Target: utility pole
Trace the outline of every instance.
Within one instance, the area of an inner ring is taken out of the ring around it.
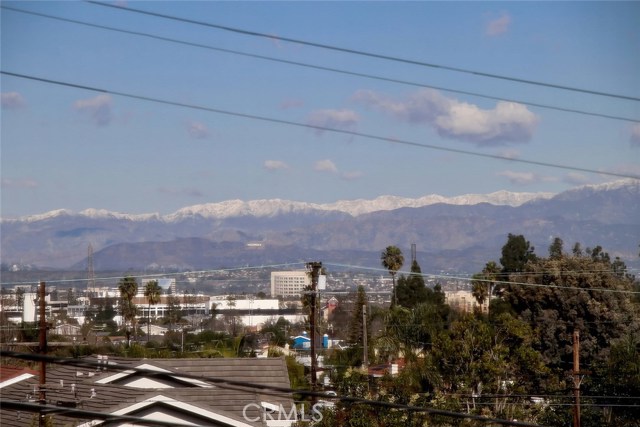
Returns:
[[[363,304],[363,367],[366,371],[368,368],[368,354],[367,333],[367,315],[366,304]]]
[[[45,299],[46,295],[45,288],[45,282],[41,281],[39,284],[38,294],[39,312],[39,352],[42,356],[47,354],[47,333],[46,310],[46,303]],[[46,361],[40,361],[39,386],[39,402],[42,406],[46,404]],[[44,426],[44,416],[41,411],[39,414],[39,425]]]
[[[311,373],[311,379],[312,391],[317,391],[317,371],[316,348],[316,295],[320,272],[322,266],[322,262],[310,262],[306,264],[308,270],[311,270],[311,279],[310,318],[310,343]]]
[[[580,414],[580,384],[581,382],[580,377],[579,354],[579,347],[580,343],[579,338],[579,330],[575,329],[573,333],[573,367],[574,387],[574,391],[575,401],[573,415],[573,427],[581,427]]]

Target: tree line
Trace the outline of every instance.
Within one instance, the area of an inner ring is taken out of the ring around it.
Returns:
[[[363,288],[358,289],[349,324],[347,339],[351,346],[343,350],[333,350],[327,356],[334,369],[332,379],[339,394],[552,426],[571,426],[574,402],[573,353],[573,331],[580,332],[581,426],[640,426],[640,284],[618,257],[612,257],[599,246],[583,249],[578,242],[566,253],[562,239],[554,238],[546,256],[539,256],[524,236],[509,234],[498,261],[488,261],[482,271],[473,276],[471,291],[476,301],[488,309],[463,313],[450,309],[440,286],[428,288],[416,260],[412,261],[410,273],[396,277],[404,262],[401,250],[391,245],[381,253],[381,263],[392,275],[393,289],[390,307],[371,308],[366,321],[376,332],[367,349],[362,348],[362,311],[357,308],[368,300]],[[337,403],[323,418],[320,426],[393,426],[486,425],[475,421],[459,420],[417,412],[379,408],[359,404]],[[373,365],[387,366],[391,361],[405,365],[395,377],[387,373],[373,381],[361,367],[365,350]]]

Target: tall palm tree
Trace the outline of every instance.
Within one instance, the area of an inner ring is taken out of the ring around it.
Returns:
[[[138,287],[136,279],[131,276],[127,276],[119,280],[118,286],[121,296],[121,313],[125,322],[129,321],[133,325],[135,333],[135,324],[136,308],[133,299],[136,296]],[[131,331],[127,330],[127,342],[129,342],[130,332]]]
[[[404,258],[402,252],[398,247],[394,246],[388,246],[385,250],[381,255],[381,261],[383,266],[388,270],[392,277],[393,287],[392,306],[395,306],[397,302],[396,295],[396,281],[395,277],[397,272],[402,266],[404,262]]]
[[[148,301],[148,312],[147,327],[148,325],[147,342],[150,338],[150,309],[151,305],[157,305],[160,301],[161,289],[159,285],[157,280],[151,280],[146,283],[144,291],[144,295]]]
[[[497,281],[500,274],[500,267],[493,261],[487,262],[481,273],[473,275],[472,286],[472,295],[476,300],[480,306],[484,305],[485,301],[487,301],[487,312],[489,315],[489,309],[495,283]]]

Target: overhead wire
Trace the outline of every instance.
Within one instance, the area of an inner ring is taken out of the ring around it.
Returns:
[[[408,273],[409,276],[414,275],[418,275],[426,279],[432,279],[453,280],[467,282],[483,282],[504,285],[513,285],[537,287],[541,287],[553,289],[575,290],[582,291],[597,291],[628,294],[640,294],[640,291],[636,291],[620,289],[589,287],[579,287],[556,285],[549,285],[534,283],[504,280],[477,278],[470,276],[445,274],[427,273]],[[284,263],[255,266],[247,266],[208,270],[186,271],[170,273],[160,273],[148,274],[144,273],[136,274],[125,274],[124,276],[139,279],[158,277],[198,275],[247,270],[266,269],[272,269],[286,267],[301,266],[305,264],[304,262],[292,262]],[[342,268],[347,268],[355,271],[360,270],[369,271],[377,273],[385,273],[389,271],[383,268],[359,266],[357,265],[322,261],[324,266],[330,266]],[[87,278],[75,278],[73,279],[59,279],[47,280],[46,283],[53,284],[87,282]],[[1,286],[37,284],[40,281],[27,281],[23,282],[4,282],[0,283]],[[94,280],[107,281],[113,281],[122,279],[122,276],[107,276],[105,277],[98,277]],[[341,292],[348,293],[352,291],[335,291],[327,290],[322,293],[334,293]],[[540,274],[549,274],[550,272],[540,272]],[[617,274],[613,271],[609,271],[610,274]]]
[[[640,294],[640,291],[634,291],[617,289],[585,287],[586,288],[555,285],[549,285],[534,283],[512,281],[500,280],[485,279],[469,277],[438,274],[426,273],[421,273],[422,277],[429,278],[455,280],[470,282],[474,281],[481,282],[486,282],[495,284],[527,286],[548,288],[555,289],[575,290],[580,291],[597,291],[628,294]],[[327,262],[323,262],[323,265],[332,266],[337,266],[343,268],[347,268],[371,271],[389,271],[378,268],[359,266],[348,264],[342,264]]]
[[[175,421],[166,421],[119,414],[112,414],[75,408],[70,408],[36,403],[16,401],[4,398],[0,398],[0,409],[4,410],[25,411],[23,412],[37,413],[43,416],[56,415],[65,416],[71,418],[82,419],[99,420],[109,422],[125,422],[129,425],[180,427],[194,427],[192,423],[183,423]]]
[[[405,410],[415,412],[423,412],[427,414],[459,419],[467,419],[503,425],[526,427],[543,427],[537,424],[507,420],[432,408],[347,396],[328,396],[324,392],[296,389],[272,385],[268,385],[208,376],[195,375],[185,373],[165,372],[148,369],[136,368],[115,363],[108,363],[108,370],[129,371],[156,378],[171,378],[178,377],[205,381],[221,388],[230,387],[234,389],[240,388],[246,390],[258,390],[267,394],[272,393],[279,396],[290,394],[295,394],[313,397],[321,397],[328,400],[337,400],[350,404],[362,404],[391,409]],[[56,364],[95,368],[102,368],[106,365],[97,362],[35,354],[20,353],[6,350],[0,350],[0,357],[7,357],[36,362],[42,362]]]
[[[254,120],[316,130],[331,132],[381,141],[390,143],[446,152],[520,163],[609,176],[621,178],[628,178],[640,180],[640,175],[636,175],[597,170],[568,165],[564,165],[500,155],[477,152],[466,150],[440,146],[395,138],[323,126],[251,114],[163,99],[150,96],[140,95],[81,84],[68,82],[3,70],[0,74],[45,83],[106,94],[110,94],[127,98],[197,110]]]
[[[498,101],[511,102],[534,107],[609,119],[631,122],[640,122],[640,118],[632,118],[587,111],[578,109],[567,108],[509,98],[495,96],[415,82],[340,69],[278,58],[208,45],[197,43],[136,31],[123,29],[40,13],[3,5],[2,9],[65,22],[126,34],[149,38],[162,41],[231,54],[280,63],[342,74],[358,77],[417,87],[428,88],[442,91]]]
[[[116,9],[130,13],[136,13],[191,24],[208,27],[244,35],[266,38],[272,40],[278,40],[318,48],[379,59],[438,69],[449,71],[514,82],[588,94],[635,101],[640,101],[638,97],[623,95],[543,82],[468,69],[426,62],[348,48],[269,34],[243,29],[175,16],[134,8],[129,5],[125,6],[89,0],[85,1],[91,4]]]

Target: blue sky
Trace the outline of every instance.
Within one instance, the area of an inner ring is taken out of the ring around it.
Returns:
[[[62,208],[78,211],[93,208],[130,213],[171,213],[184,206],[235,199],[249,200],[277,198],[322,203],[387,195],[418,197],[430,194],[450,196],[499,191],[558,192],[578,185],[611,181],[615,176],[489,158],[428,148],[438,147],[632,176],[640,176],[640,124],[631,121],[587,115],[530,105],[537,104],[630,119],[640,119],[640,102],[452,71],[459,69],[631,97],[640,99],[640,2],[119,2],[120,6],[266,34],[273,38],[258,37],[81,2],[3,2],[1,14],[1,69],[5,72],[201,107],[345,131],[341,133],[239,117],[10,76],[2,74],[1,213],[3,217],[25,216]],[[116,32],[18,12],[7,7],[203,45],[457,91],[445,91],[276,62]],[[279,36],[448,67],[426,67],[277,40]],[[366,138],[363,134],[412,143],[405,144]],[[458,92],[486,95],[502,101]]]

